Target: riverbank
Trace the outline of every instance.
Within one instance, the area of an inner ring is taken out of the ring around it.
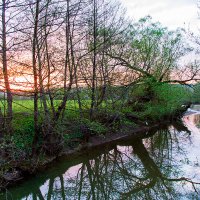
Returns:
[[[141,123],[137,124],[133,121],[133,125],[129,124],[123,125],[120,129],[115,132],[109,132],[103,135],[91,135],[88,139],[88,141],[81,140],[73,141],[77,144],[73,147],[68,145],[64,147],[60,153],[55,156],[48,156],[42,153],[34,157],[31,157],[22,161],[17,162],[15,161],[7,163],[7,170],[2,170],[0,181],[0,186],[1,190],[2,190],[8,187],[16,184],[26,179],[39,171],[44,169],[51,165],[52,162],[59,158],[65,157],[67,159],[74,157],[79,156],[87,152],[89,152],[96,148],[100,148],[106,145],[112,144],[119,141],[123,140],[127,140],[131,137],[132,139],[136,139],[142,137],[147,134],[151,132],[151,130],[155,129],[161,126],[165,126],[171,124],[173,120],[181,119],[182,114],[187,110],[187,105],[177,110],[173,114],[169,116],[163,115],[163,117],[160,121],[154,122],[151,120],[147,121],[141,125]]]

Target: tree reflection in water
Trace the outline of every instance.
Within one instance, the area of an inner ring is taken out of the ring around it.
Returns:
[[[186,167],[191,167],[197,171],[200,169],[197,163],[192,165],[190,161],[189,152],[192,148],[190,131],[181,123],[177,123],[167,129],[163,129],[149,134],[143,138],[138,138],[116,146],[111,150],[103,153],[92,159],[91,158],[83,159],[80,164],[70,168],[64,173],[51,175],[47,174],[49,178],[43,185],[39,184],[30,189],[29,194],[24,194],[20,191],[17,196],[15,190],[11,191],[13,195],[13,199],[38,199],[42,200],[59,199],[80,199],[78,200],[88,199],[96,200],[123,199],[198,199],[200,192],[200,186],[197,182],[200,177],[198,173],[196,177],[190,177],[186,170],[185,172]],[[200,122],[195,118],[197,124]]]

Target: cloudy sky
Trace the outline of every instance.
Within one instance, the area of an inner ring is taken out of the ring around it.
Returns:
[[[171,29],[175,29],[178,27],[183,27],[187,29],[189,28],[193,31],[197,31],[198,27],[200,28],[200,18],[198,15],[197,0],[121,0],[123,5],[127,8],[128,15],[132,18],[136,20],[147,15],[148,15],[152,16],[154,21],[160,21],[163,25],[168,27]],[[200,13],[200,8],[199,11]]]

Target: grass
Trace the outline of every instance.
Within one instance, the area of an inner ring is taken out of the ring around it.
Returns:
[[[21,151],[23,151],[27,153],[30,153],[34,136],[34,115],[33,117],[34,104],[33,100],[14,100],[13,103],[13,119],[12,121],[13,133],[11,137],[11,143],[13,143],[13,147]],[[68,121],[74,121],[78,122],[79,115],[78,108],[78,104],[76,101],[70,100],[67,102],[67,106],[65,118]],[[62,123],[56,127],[60,130],[57,131],[62,131],[62,128],[66,130],[66,127],[62,127]],[[2,112],[5,105],[6,106],[3,101],[0,101],[0,105]],[[40,102],[38,103],[39,111],[39,112],[43,112],[43,110]],[[55,108],[59,105],[61,101],[59,100],[55,100]]]
[[[33,112],[34,107],[34,103],[33,100],[13,100],[13,113],[22,112],[29,112],[27,113]],[[68,100],[66,105],[67,109],[74,109],[74,110],[78,109],[78,102],[75,100]],[[90,104],[90,101],[88,100],[83,100],[82,103],[82,107],[85,108],[89,108]],[[0,100],[0,106],[2,110],[3,111],[6,106],[6,103],[2,100]],[[57,108],[61,102],[61,100],[54,100],[54,104],[55,108]],[[38,102],[38,105],[39,109],[42,109],[42,103],[40,102]],[[48,105],[49,106],[50,106],[50,102],[47,101]]]

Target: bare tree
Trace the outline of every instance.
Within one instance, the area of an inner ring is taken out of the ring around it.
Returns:
[[[7,120],[6,120],[8,128],[10,129],[12,117],[12,96],[9,79],[8,70],[8,61],[7,54],[8,50],[7,45],[7,40],[8,34],[6,29],[7,23],[6,15],[7,7],[9,3],[8,1],[4,0],[2,2],[2,21],[2,37],[1,35],[2,41],[2,57],[3,71],[5,87],[6,92],[7,96]]]

